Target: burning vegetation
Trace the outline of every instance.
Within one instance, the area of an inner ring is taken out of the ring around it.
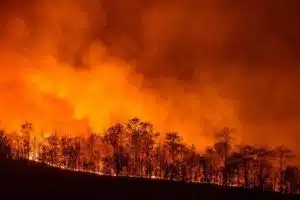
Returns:
[[[284,193],[300,194],[300,170],[297,166],[293,166],[290,162],[295,156],[291,150],[283,146],[272,148],[248,145],[233,145],[234,134],[230,128],[225,128],[216,134],[216,141],[212,146],[208,146],[204,152],[197,151],[195,146],[186,144],[177,132],[168,132],[160,136],[152,125],[137,118],[134,118],[123,124],[116,124],[107,129],[102,136],[91,133],[86,137],[67,135],[59,135],[55,133],[39,138],[33,135],[33,129],[32,124],[28,123],[23,124],[19,133],[15,134],[7,134],[2,130],[0,140],[1,159],[28,159],[64,169],[89,172],[108,175],[151,178],[180,181],[217,184],[227,186],[233,186],[249,188],[257,188],[263,190],[280,191]]]
[[[298,146],[300,113],[299,76],[300,32],[298,23],[300,19],[297,0],[284,3],[273,2],[271,7],[267,2],[240,2],[177,0],[172,2],[128,0],[61,0],[54,3],[32,0],[25,1],[11,0],[1,0],[0,5],[0,100],[1,158],[28,159],[62,168],[114,175],[180,180],[264,189],[294,193],[299,193],[299,168],[293,165],[299,163],[290,149],[299,155],[300,151]],[[232,130],[222,127],[234,127],[236,131],[232,135]],[[139,117],[126,122],[122,123],[135,116]],[[174,129],[179,132],[167,132]],[[147,123],[139,119],[146,119]],[[269,144],[270,148],[263,146]]]

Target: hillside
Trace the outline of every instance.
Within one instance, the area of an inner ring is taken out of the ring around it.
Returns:
[[[149,199],[153,200],[166,199],[210,199],[208,200],[221,199],[270,199],[274,200],[279,199],[296,199],[296,196],[286,195],[270,192],[262,192],[251,190],[232,188],[225,189],[215,185],[199,184],[154,180],[148,180],[132,178],[101,176],[82,172],[74,172],[45,166],[37,163],[25,161],[2,161],[0,164],[0,176],[1,174],[0,185],[1,199]]]

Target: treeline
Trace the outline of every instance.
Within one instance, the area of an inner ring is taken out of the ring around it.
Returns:
[[[225,128],[216,134],[216,141],[213,146],[208,146],[204,152],[198,152],[194,146],[185,144],[178,132],[170,132],[160,135],[151,124],[135,118],[124,124],[114,124],[101,135],[91,133],[88,137],[78,137],[53,133],[52,135],[38,138],[34,136],[32,124],[28,123],[23,124],[19,134],[7,134],[3,131],[0,132],[0,159],[32,159],[45,164],[72,170],[80,170],[119,176],[132,176],[150,178],[155,178],[179,181],[219,184],[226,186],[232,186],[278,191],[286,193],[300,194],[300,168],[289,163],[295,156],[291,150],[283,146],[271,148],[248,145],[233,145],[233,135],[231,129]]]

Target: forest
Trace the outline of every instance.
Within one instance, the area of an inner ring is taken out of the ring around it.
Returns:
[[[158,133],[153,125],[138,118],[134,118],[123,124],[117,123],[110,127],[102,134],[91,133],[86,137],[67,134],[55,133],[45,136],[38,137],[33,134],[34,126],[27,122],[21,125],[19,133],[8,133],[2,130],[0,134],[0,159],[31,160],[51,166],[74,171],[81,171],[113,176],[132,177],[138,177],[148,179],[157,179],[187,182],[213,184],[228,187],[237,187],[280,192],[294,194],[300,194],[300,168],[292,164],[296,156],[291,149],[282,145],[271,147],[235,144],[234,135],[234,130],[226,127],[215,134],[215,144],[205,147],[205,151],[199,152],[194,145],[186,144],[178,132]]]

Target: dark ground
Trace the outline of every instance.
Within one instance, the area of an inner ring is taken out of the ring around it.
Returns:
[[[198,184],[192,184],[176,182],[153,180],[147,180],[132,178],[126,178],[102,176],[78,172],[74,172],[48,167],[35,163],[23,161],[0,161],[0,200],[27,199],[79,199],[83,200],[94,199],[102,199],[106,200],[117,199],[146,199],[157,200],[162,199],[166,200],[177,199],[203,199],[207,200],[222,199],[237,199],[246,200],[269,199],[273,200],[282,199],[300,199],[300,197],[288,195],[283,195],[271,192],[262,192],[251,190],[232,188],[222,188],[214,185]]]

